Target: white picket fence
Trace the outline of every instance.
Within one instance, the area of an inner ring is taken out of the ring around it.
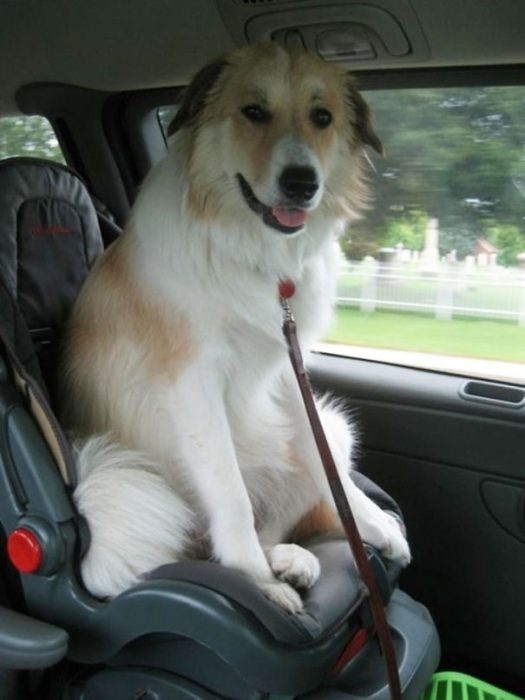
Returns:
[[[525,326],[525,270],[499,267],[479,267],[463,263],[453,263],[439,262],[429,267],[422,264],[382,263],[372,260],[354,263],[345,261],[340,269],[337,288],[338,304],[357,307],[366,312],[384,309],[434,314],[438,319],[451,319],[456,316],[513,320]]]

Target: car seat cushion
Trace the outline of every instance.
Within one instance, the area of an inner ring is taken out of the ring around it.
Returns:
[[[267,600],[255,583],[242,573],[209,561],[190,561],[164,565],[146,575],[149,580],[175,580],[195,583],[220,593],[258,619],[277,641],[295,646],[307,644],[321,639],[346,620],[358,609],[365,595],[364,589],[360,581],[346,540],[339,538],[326,539],[322,538],[308,543],[308,549],[319,557],[322,575],[314,586],[303,594],[304,610],[298,614],[292,616],[275,604]]]
[[[170,579],[186,581],[204,586],[222,594],[254,615],[267,629],[277,641],[294,645],[307,644],[327,636],[342,623],[349,620],[357,612],[366,596],[366,592],[358,574],[348,542],[341,536],[330,534],[316,537],[302,544],[320,559],[321,575],[315,585],[303,594],[304,610],[296,615],[291,615],[267,600],[254,582],[241,573],[212,562],[202,561],[192,561],[167,564],[146,574],[148,580]],[[401,512],[396,502],[377,485],[361,473],[353,472],[352,477],[356,484],[382,508],[391,512],[401,519]],[[386,567],[387,586],[392,590],[397,583],[401,570],[398,564],[388,563]]]

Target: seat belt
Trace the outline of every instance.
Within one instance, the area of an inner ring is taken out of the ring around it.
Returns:
[[[383,600],[345,492],[317,411],[309,379],[305,369],[297,336],[296,325],[288,300],[295,293],[295,284],[290,280],[284,280],[279,285],[279,293],[283,314],[283,332],[286,339],[291,363],[297,380],[311,428],[336,506],[342,524],[360,575],[368,591],[370,607],[381,650],[384,658],[389,686],[391,700],[401,700],[401,688],[393,640],[386,616]],[[351,656],[349,647],[353,646],[353,637],[342,654],[340,660]]]
[[[0,340],[4,348],[15,382],[27,399],[29,408],[40,429],[45,440],[55,460],[64,482],[73,489],[77,486],[77,477],[74,459],[69,443],[63,432],[49,403],[37,381],[29,374],[17,356],[11,343],[2,327],[0,327]]]

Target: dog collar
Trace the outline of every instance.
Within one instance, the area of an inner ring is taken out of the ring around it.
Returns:
[[[292,280],[288,279],[280,280],[278,287],[280,299],[289,299],[294,295],[295,291],[295,284]]]

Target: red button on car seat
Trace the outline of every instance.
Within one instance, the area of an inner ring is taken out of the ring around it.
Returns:
[[[42,547],[36,535],[30,530],[26,528],[18,528],[9,535],[7,541],[7,550],[10,561],[17,570],[26,573],[35,573],[39,568],[43,559]]]

